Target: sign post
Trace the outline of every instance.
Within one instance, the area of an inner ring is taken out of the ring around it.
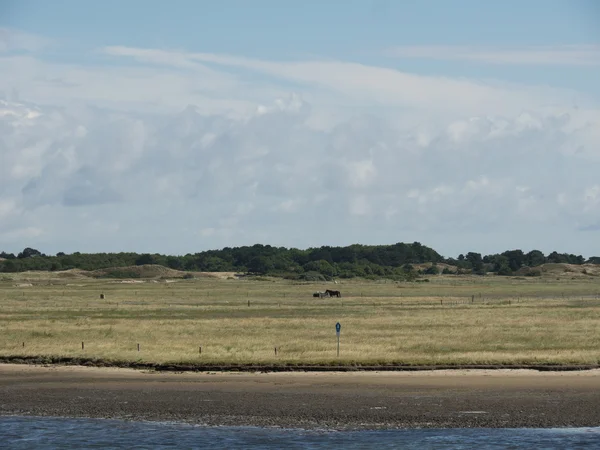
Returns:
[[[337,356],[339,357],[340,339],[341,324],[338,322],[337,321],[335,328],[336,328],[337,344]]]

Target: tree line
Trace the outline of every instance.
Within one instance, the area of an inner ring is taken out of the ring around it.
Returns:
[[[455,258],[445,258],[434,250],[417,242],[388,245],[363,245],[357,244],[344,247],[324,246],[305,250],[257,244],[252,246],[230,247],[179,256],[143,253],[67,253],[60,252],[55,255],[46,255],[36,249],[28,248],[17,254],[0,252],[0,272],[10,273],[33,270],[52,271],[78,269],[90,271],[115,267],[155,264],[182,271],[223,272],[238,272],[261,275],[274,275],[294,279],[317,281],[322,279],[363,277],[374,278],[413,279],[421,274],[454,273],[472,273],[483,275],[491,272],[500,275],[511,275],[517,272],[532,276],[542,274],[535,268],[547,263],[600,264],[600,257],[585,258],[581,255],[553,252],[547,255],[537,249],[526,253],[521,250],[510,250],[498,254],[484,255],[474,252],[468,252]],[[425,263],[432,263],[429,267],[418,269],[413,266]]]

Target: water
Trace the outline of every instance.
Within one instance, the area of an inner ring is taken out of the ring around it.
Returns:
[[[114,448],[138,449],[185,448],[235,449],[240,448],[273,449],[398,449],[536,449],[576,449],[583,448],[600,449],[600,428],[532,429],[421,429],[374,431],[314,431],[244,427],[208,427],[171,423],[138,422],[96,419],[77,419],[22,417],[0,417],[0,448],[7,449]]]

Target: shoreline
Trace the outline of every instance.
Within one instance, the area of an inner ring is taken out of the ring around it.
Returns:
[[[584,371],[600,369],[600,364],[483,364],[429,364],[418,365],[395,363],[373,365],[356,363],[338,364],[308,364],[286,363],[273,364],[269,363],[242,363],[238,364],[226,363],[159,363],[132,361],[106,360],[95,358],[48,356],[27,356],[15,355],[13,356],[0,356],[0,364],[32,365],[79,366],[103,368],[108,367],[141,370],[151,370],[159,372],[290,372],[358,372],[362,371],[373,372],[403,372],[453,370],[532,370],[548,372],[565,372]]]
[[[464,369],[412,371],[272,372],[164,372],[108,367],[104,368],[56,365],[47,366],[10,364],[0,364],[0,416],[82,417],[150,421],[162,421],[214,426],[247,426],[333,430],[423,428],[517,428],[600,427],[600,369],[572,372],[523,369]]]

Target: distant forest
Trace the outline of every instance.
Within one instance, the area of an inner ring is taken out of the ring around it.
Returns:
[[[81,253],[46,255],[33,248],[27,248],[16,255],[4,252],[0,252],[0,272],[11,273],[33,270],[52,271],[79,269],[90,271],[102,269],[155,264],[182,271],[221,272],[236,272],[249,274],[281,276],[286,278],[311,281],[358,277],[371,278],[413,279],[422,275],[432,275],[442,273],[462,274],[471,273],[482,275],[488,274],[540,276],[541,272],[537,267],[547,263],[600,264],[600,257],[585,258],[580,255],[553,252],[547,255],[537,249],[526,253],[521,250],[510,250],[503,253],[483,256],[475,252],[462,253],[456,258],[445,258],[431,248],[415,242],[411,244],[401,243],[390,245],[352,245],[344,247],[325,246],[303,250],[265,245],[258,245],[211,250],[180,256],[173,256],[157,254],[119,253]],[[135,272],[123,271],[123,275],[135,276]]]

